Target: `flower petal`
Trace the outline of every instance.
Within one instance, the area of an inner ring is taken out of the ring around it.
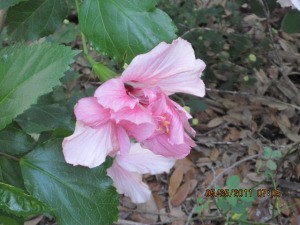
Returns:
[[[94,95],[96,98],[97,96],[98,101],[104,108],[108,108],[117,111],[125,107],[130,107],[131,109],[135,107],[139,100],[132,97],[127,94],[126,89],[123,82],[119,79],[111,79],[106,82],[99,87],[96,91]]]
[[[131,172],[135,172],[143,174],[148,173],[152,174],[156,174],[164,172],[169,172],[169,171],[173,166],[174,165],[176,160],[171,158],[167,158],[153,153],[149,150],[141,147],[142,146],[138,143],[134,143],[136,144],[132,144],[129,154],[123,155],[117,155],[115,160],[122,168],[127,170]]]
[[[146,140],[142,142],[142,146],[144,146],[156,154],[161,155],[167,157],[171,157],[177,159],[181,159],[185,157],[189,154],[191,149],[195,144],[193,140],[186,135],[185,136],[185,142],[182,144],[174,144],[170,143],[166,134],[162,134],[160,135],[156,135],[155,137],[147,139]]]
[[[110,176],[113,181],[114,185],[119,193],[124,194],[132,199],[131,200],[135,203],[141,203],[145,202],[150,198],[151,194],[151,192],[148,187],[143,181],[142,183],[142,175],[124,170],[117,162],[114,162],[112,166],[107,171],[108,176]]]
[[[81,121],[86,125],[93,127],[98,126],[102,124],[107,122],[110,118],[110,115],[109,110],[105,109],[98,103],[97,98],[93,97],[86,97],[88,98],[83,98],[79,100],[75,107],[74,112],[78,121]]]
[[[168,79],[163,79],[157,82],[157,85],[168,95],[174,94],[174,93],[178,92],[185,93],[197,96],[202,97],[205,95],[205,87],[204,83],[200,78],[200,77],[202,73],[205,68],[205,64],[202,60],[198,59],[199,60],[196,60],[195,66],[193,70],[176,74],[167,78]]]
[[[129,137],[126,131],[123,127],[119,126],[116,126],[117,136],[120,148],[120,150],[119,148],[121,154],[127,154],[129,151],[131,146]]]
[[[291,0],[294,7],[300,11],[300,1],[298,0]]]
[[[143,123],[138,125],[133,123],[132,122],[123,120],[123,121],[120,122],[119,125],[125,128],[129,136],[133,137],[138,141],[140,142],[150,137],[154,133],[156,126],[154,123]]]
[[[134,82],[141,83],[147,86],[160,86],[163,91],[168,94],[172,94],[176,92],[181,92],[193,94],[200,96],[204,96],[204,85],[200,78],[201,73],[204,69],[205,65],[203,61],[195,59],[194,51],[190,43],[180,38],[179,38],[171,44],[161,43],[148,53],[140,55],[134,58],[130,64],[122,74],[121,79],[125,82]]]
[[[92,168],[101,165],[105,160],[107,155],[112,151],[118,148],[118,147],[115,135],[115,129],[113,123],[107,123],[96,129],[86,126],[82,122],[77,122],[76,125],[74,134],[64,139],[62,144],[63,152],[66,162],[75,165],[79,165],[86,166]]]

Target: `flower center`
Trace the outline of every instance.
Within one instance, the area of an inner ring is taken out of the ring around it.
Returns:
[[[128,95],[133,98],[138,99],[139,103],[144,106],[147,106],[149,104],[149,100],[148,97],[145,96],[143,90],[139,88],[136,88],[130,85],[125,83],[125,88]]]
[[[170,130],[169,125],[170,127],[170,121],[167,116],[168,115],[163,115],[159,116],[154,116],[154,120],[155,119],[157,123],[157,127],[156,131],[160,133],[164,133],[169,134]]]

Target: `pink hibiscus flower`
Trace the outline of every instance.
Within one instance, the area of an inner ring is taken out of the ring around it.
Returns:
[[[63,151],[66,161],[74,165],[80,165],[94,167],[103,163],[107,155],[113,156],[117,153],[121,155],[126,155],[130,147],[130,138],[134,138],[143,145],[155,153],[166,157],[181,158],[185,157],[196,143],[188,135],[194,135],[195,131],[189,126],[188,119],[192,117],[179,105],[171,100],[168,95],[178,92],[182,92],[199,96],[204,96],[205,92],[204,82],[199,78],[206,65],[200,59],[196,59],[191,45],[180,37],[171,44],[161,43],[148,53],[135,57],[120,77],[107,81],[96,90],[94,97],[81,99],[75,107],[75,113],[77,122],[74,134],[64,139],[63,144]]]
[[[188,134],[196,134],[189,125],[187,120],[192,117],[186,113],[183,108],[171,100],[167,95],[179,92],[191,94],[202,97],[205,93],[205,87],[203,82],[200,78],[201,74],[205,67],[204,61],[195,58],[194,52],[189,42],[179,38],[171,44],[161,43],[148,53],[135,57],[120,78],[113,79],[106,82],[96,90],[95,95],[101,105],[112,110],[112,117],[119,122],[125,119],[135,125],[149,122],[149,111],[154,124],[156,125],[156,129],[151,136],[143,136],[143,138],[136,136],[141,130],[135,130],[135,133],[128,133],[135,138],[145,146],[155,153],[168,157],[183,158],[187,155],[195,144]]]
[[[142,180],[142,174],[150,173],[151,174],[156,174],[164,172],[168,172],[172,168],[175,163],[175,160],[154,154],[150,151],[142,147],[137,143],[134,144],[133,143],[129,153],[125,155],[117,154],[113,163],[112,167],[107,170],[107,174],[112,178],[114,185],[117,189],[118,193],[123,194],[131,198],[134,203],[141,203],[146,201],[151,197],[151,192],[148,187]]]

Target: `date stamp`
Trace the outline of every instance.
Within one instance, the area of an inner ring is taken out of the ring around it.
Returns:
[[[281,191],[277,189],[259,189],[255,190],[251,189],[207,189],[205,193],[205,197],[209,198],[224,197],[234,197],[238,198],[247,197],[273,197],[273,198],[277,197],[281,197]]]

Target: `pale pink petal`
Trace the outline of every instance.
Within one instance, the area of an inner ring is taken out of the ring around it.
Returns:
[[[292,6],[290,7],[295,8],[299,10],[300,10],[300,1],[298,0],[277,0],[277,1],[281,6],[282,7],[288,7]]]
[[[108,169],[107,170],[107,174],[112,178],[114,185],[117,189],[118,193],[123,194],[131,198],[132,202],[137,203],[141,203],[145,202],[150,198],[151,194],[151,192],[148,187],[143,181],[142,183],[142,175],[137,173],[127,171],[121,167],[119,166],[117,162],[114,162],[112,166]]]
[[[98,101],[104,108],[108,108],[117,111],[125,107],[127,107],[134,108],[137,103],[138,103],[138,99],[136,99],[128,95],[125,87],[123,82],[119,79],[111,79],[103,84],[98,88],[93,96],[97,97]]]
[[[115,150],[119,146],[116,146],[117,141],[115,135],[115,129],[113,124],[107,123],[96,129],[86,126],[82,122],[77,122],[76,125],[74,134],[64,139],[62,144],[63,152],[66,162],[75,165],[79,165],[86,166],[92,168],[101,165],[105,161],[106,157],[111,151]]]
[[[79,100],[75,107],[74,111],[77,120],[82,122],[86,125],[94,127],[106,123],[110,118],[110,111],[106,109],[105,109],[98,103],[97,98],[93,97],[86,97],[88,98],[83,98]]]
[[[119,148],[121,154],[127,154],[129,151],[131,146],[129,137],[126,131],[123,127],[119,126],[116,126],[117,136],[120,148],[120,150]]]
[[[192,139],[185,135],[185,142],[182,144],[172,144],[168,141],[168,137],[166,134],[162,134],[156,136],[152,138],[146,139],[146,140],[142,142],[142,145],[156,154],[161,155],[166,157],[170,157],[178,159],[181,159],[185,157],[189,154],[191,149],[194,145],[194,143]]]
[[[159,86],[164,91],[169,94],[172,94],[176,92],[181,92],[193,94],[200,96],[204,96],[204,91],[203,89],[204,85],[200,78],[201,74],[205,67],[203,61],[195,59],[194,51],[190,43],[180,38],[179,38],[171,44],[161,43],[148,53],[140,55],[134,58],[130,64],[122,74],[121,79],[125,82],[134,82],[146,85],[147,86]]]
[[[150,105],[149,104],[149,108],[154,116],[152,117],[156,117],[158,122],[158,130],[160,126],[167,131],[169,141],[173,144],[182,144],[184,141],[184,135],[183,137],[184,131],[183,122],[180,117],[178,111],[175,107],[171,100],[170,101],[169,97],[163,94],[160,98],[159,100],[155,101]],[[167,123],[170,125],[164,125],[166,126],[162,125],[165,124]]]
[[[124,120],[120,122],[119,125],[125,128],[129,136],[133,137],[138,141],[140,142],[152,136],[156,128],[156,125],[153,123],[143,123],[138,125],[133,123],[129,121]]]
[[[182,122],[183,122],[183,126],[186,131],[191,135],[194,136],[196,135],[196,131],[191,127],[189,121],[187,121],[193,117],[182,107],[177,103],[173,101],[171,101],[178,110],[178,112]]]
[[[204,69],[205,69],[205,65],[203,61],[198,59],[199,60],[196,60],[194,69],[190,71],[179,73],[162,80],[158,81],[156,85],[160,87],[165,93],[169,95],[173,94],[177,92],[185,93],[197,96],[202,97],[205,95],[205,87],[204,83],[200,78]]]
[[[118,123],[123,120],[129,121],[133,123],[138,125],[144,123],[153,123],[153,121],[151,113],[145,108],[139,105],[137,105],[133,108],[127,107],[125,107],[116,112],[113,112],[112,114],[112,118]]]
[[[295,8],[298,10],[300,10],[300,1],[298,0],[291,0],[294,7]]]
[[[169,172],[169,171],[173,166],[174,165],[176,160],[171,158],[167,158],[153,153],[149,150],[141,147],[142,146],[138,143],[134,143],[136,144],[132,144],[129,154],[123,155],[117,155],[115,160],[122,168],[127,170],[131,172],[135,172],[143,174],[149,173],[152,174],[156,174],[165,172]]]

